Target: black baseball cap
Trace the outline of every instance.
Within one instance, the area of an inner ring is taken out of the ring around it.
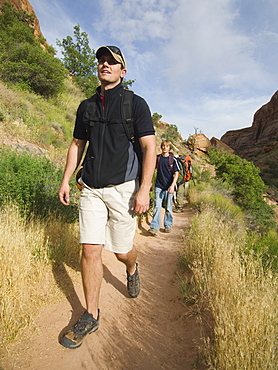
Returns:
[[[122,64],[122,66],[125,70],[126,68],[126,63],[125,58],[123,54],[120,49],[116,46],[102,46],[97,50],[96,54],[96,58],[99,60],[102,55],[106,52],[108,51],[118,63]]]

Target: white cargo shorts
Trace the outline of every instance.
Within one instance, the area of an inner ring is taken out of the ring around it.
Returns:
[[[133,241],[136,229],[136,218],[131,209],[135,195],[138,190],[138,181],[134,180],[121,184],[98,189],[89,187],[82,183],[83,187],[80,196],[79,223],[80,227],[80,243],[85,244],[103,244],[104,248],[115,253],[127,253],[133,248]]]

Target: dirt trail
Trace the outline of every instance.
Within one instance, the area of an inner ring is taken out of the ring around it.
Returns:
[[[62,347],[58,341],[63,332],[76,321],[83,311],[84,300],[81,286],[73,287],[71,297],[56,305],[46,307],[36,323],[37,328],[31,340],[13,344],[8,347],[9,357],[1,367],[5,370],[17,369],[40,370],[77,370],[81,369],[104,370],[108,369],[117,370],[136,369],[143,370],[169,369],[174,370],[205,369],[198,361],[198,348],[201,344],[200,335],[200,321],[197,315],[192,314],[192,308],[185,306],[180,295],[177,279],[175,273],[177,269],[177,259],[182,240],[182,229],[189,226],[192,213],[188,210],[174,216],[174,226],[171,234],[160,233],[156,238],[147,235],[148,224],[145,220],[136,235],[135,241],[139,254],[138,262],[142,283],[142,291],[138,299],[131,299],[127,297],[125,271],[122,264],[118,262],[113,254],[103,251],[104,276],[101,293],[101,318],[100,329],[86,338],[82,346],[75,350],[69,350]]]

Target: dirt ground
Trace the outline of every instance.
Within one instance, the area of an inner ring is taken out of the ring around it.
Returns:
[[[75,350],[66,349],[59,344],[59,339],[66,329],[74,323],[84,311],[84,299],[81,284],[77,286],[72,286],[72,294],[59,304],[46,307],[36,322],[36,328],[27,329],[34,333],[30,340],[14,343],[8,346],[7,358],[0,368],[6,370],[18,369],[39,370],[77,370],[81,369],[100,370],[125,370],[130,369],[143,370],[179,370],[206,369],[199,351],[202,347],[201,335],[206,331],[204,319],[190,306],[185,305],[180,293],[177,274],[178,269],[177,261],[182,242],[183,230],[190,225],[192,211],[186,209],[184,213],[174,215],[174,226],[171,234],[165,234],[162,229],[157,237],[148,236],[149,221],[145,220],[139,228],[135,238],[135,244],[138,249],[138,256],[139,268],[142,284],[142,292],[136,300],[128,297],[126,289],[126,278],[124,265],[117,261],[114,255],[106,251],[103,252],[104,277],[102,285],[100,309],[101,313],[99,330],[86,337],[81,347]]]

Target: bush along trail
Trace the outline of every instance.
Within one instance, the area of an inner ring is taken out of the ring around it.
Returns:
[[[160,231],[157,237],[148,236],[149,220],[143,220],[134,239],[139,252],[138,262],[142,283],[142,291],[138,298],[132,299],[128,297],[126,286],[126,277],[124,266],[118,262],[113,254],[104,250],[103,256],[104,274],[101,295],[101,317],[99,330],[86,337],[81,347],[74,350],[65,349],[59,343],[61,336],[78,318],[84,310],[84,300],[81,283],[74,286],[69,277],[67,283],[71,291],[59,304],[48,306],[43,309],[40,316],[24,336],[24,340],[17,339],[6,348],[6,355],[0,367],[6,370],[15,369],[43,370],[100,369],[174,369],[178,370],[207,369],[202,360],[202,338],[209,330],[208,320],[191,306],[185,304],[180,292],[178,258],[183,242],[184,230],[190,226],[192,211],[187,209],[182,213],[174,215],[174,225],[170,234]]]

